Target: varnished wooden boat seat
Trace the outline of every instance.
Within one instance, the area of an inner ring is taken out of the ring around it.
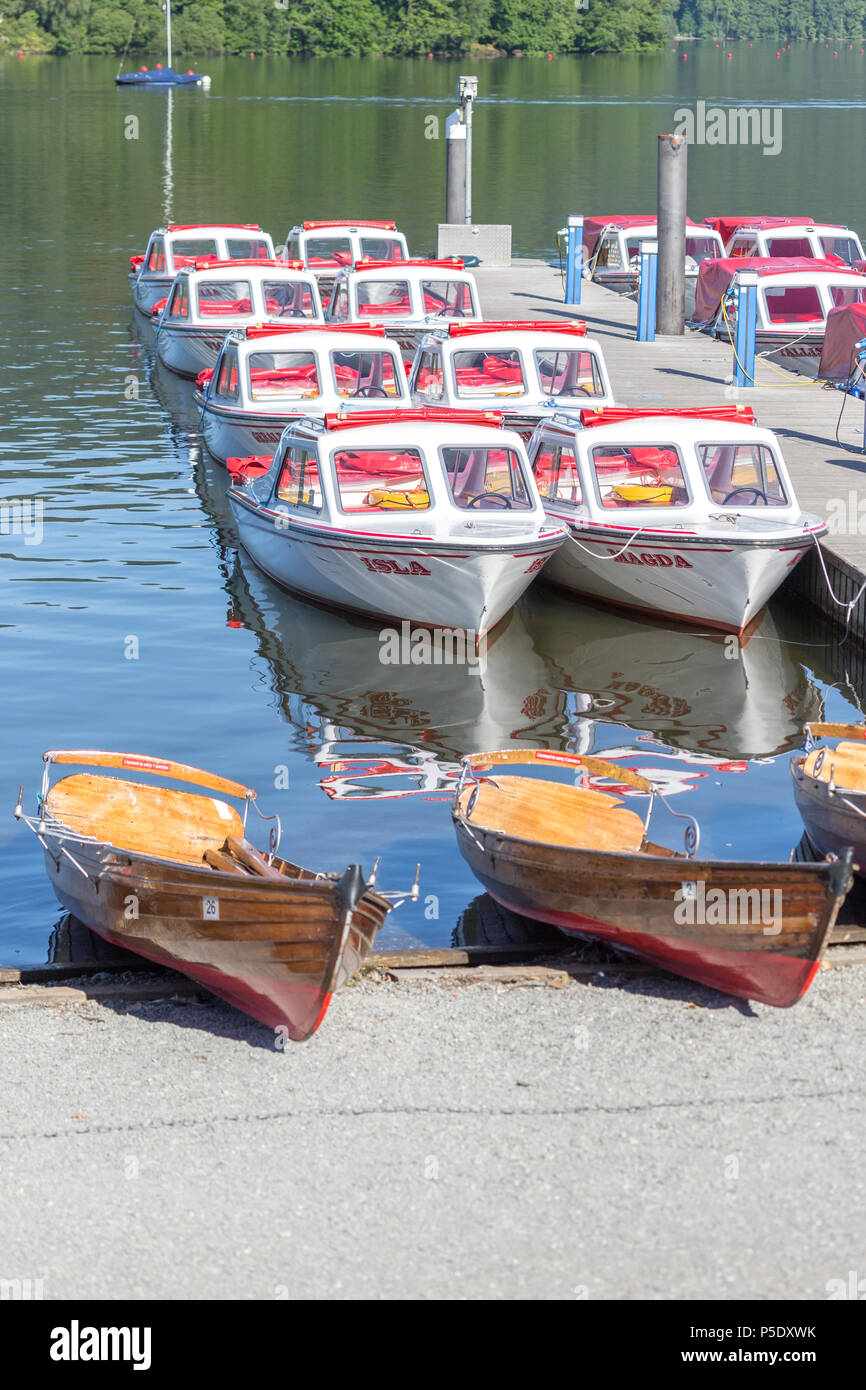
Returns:
[[[853,791],[866,792],[866,743],[846,740],[838,743],[835,748],[828,746],[825,750],[814,749],[805,758],[803,768],[804,774],[827,783],[832,773],[834,784],[840,788]],[[821,751],[824,751],[824,760],[819,772],[814,771]]]
[[[233,807],[219,798],[84,773],[64,777],[51,788],[45,802],[45,812],[74,831],[135,854],[141,854],[188,864],[200,864],[206,850],[221,850],[229,836],[242,840],[244,833],[241,817]]]
[[[469,821],[469,825],[539,843],[591,850],[639,852],[644,840],[644,823],[639,816],[625,807],[620,799],[604,792],[521,777],[496,775],[495,782],[481,781]],[[470,784],[461,795],[460,808],[464,815],[474,788]]]

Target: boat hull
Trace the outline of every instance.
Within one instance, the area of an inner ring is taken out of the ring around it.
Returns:
[[[815,850],[824,855],[833,854],[841,856],[849,846],[853,849],[854,871],[861,877],[866,877],[866,796],[862,792],[836,791],[831,794],[828,783],[805,774],[803,770],[804,755],[798,754],[791,759],[790,768],[793,781],[795,802],[805,826],[808,839]]]
[[[673,537],[669,534],[649,532],[630,541],[630,532],[607,533],[598,528],[570,528],[570,536],[545,568],[545,578],[563,588],[619,606],[739,633],[751,622],[812,544],[811,536],[798,532],[773,542],[746,540]]]
[[[109,942],[184,974],[270,1028],[283,1029],[294,1042],[306,1039],[320,1025],[335,990],[361,966],[390,907],[386,901],[367,888],[354,903],[344,888],[351,871],[341,880],[317,877],[284,861],[285,883],[127,855],[93,842],[64,837],[63,844],[86,872],[82,873],[64,853],[55,853],[49,837],[45,868],[62,905]]]
[[[468,822],[459,806],[453,811],[459,848],[473,872],[493,898],[504,907],[570,933],[593,938],[678,975],[735,996],[779,1007],[789,1007],[800,999],[812,982],[850,878],[846,865],[840,863],[760,865],[738,862],[697,861],[675,856],[586,851],[517,840]],[[730,904],[740,905],[739,893],[758,891],[758,908],[746,922],[731,921]],[[711,916],[696,909],[700,903],[723,902],[723,923],[687,919]],[[682,892],[687,884],[695,896],[687,899]],[[775,905],[781,904],[781,923],[776,918]]]
[[[226,335],[230,331],[228,327],[209,329],[177,329],[164,323],[159,326],[156,346],[158,354],[164,365],[179,375],[194,379],[203,370],[215,367]]]
[[[229,498],[241,542],[260,568],[282,587],[325,604],[382,618],[405,620],[432,627],[457,628],[480,636],[499,623],[561,543],[561,534],[534,540],[524,536],[511,545],[472,549],[470,545],[395,538],[386,533],[349,533],[326,527],[317,529],[299,524],[284,514],[264,513],[232,489]]]
[[[289,423],[302,417],[302,412],[268,415],[250,415],[215,408],[205,403],[200,393],[196,393],[196,399],[202,406],[201,427],[206,446],[210,454],[224,465],[229,457],[246,457],[253,455],[273,454],[278,446],[283,430]]]
[[[167,297],[173,282],[173,276],[139,275],[131,276],[134,302],[136,307],[150,319],[152,308],[158,301]]]

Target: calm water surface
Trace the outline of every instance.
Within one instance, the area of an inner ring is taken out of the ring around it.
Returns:
[[[33,801],[43,749],[53,746],[123,747],[199,763],[258,786],[265,810],[281,812],[290,856],[330,870],[383,855],[382,883],[402,887],[422,860],[422,887],[439,905],[401,908],[381,941],[448,944],[479,888],[454,849],[447,799],[461,753],[512,741],[611,752],[664,776],[678,806],[700,816],[709,853],[786,857],[801,832],[788,787],[787,757],[805,717],[854,711],[862,699],[854,658],[805,616],[775,605],[736,661],[720,638],[663,630],[569,602],[539,585],[519,605],[492,645],[483,677],[458,668],[394,668],[379,664],[377,629],[303,604],[278,591],[236,548],[221,469],[203,460],[190,387],[154,365],[151,346],[134,320],[125,263],[162,219],[258,221],[281,238],[296,219],[330,215],[394,216],[416,250],[431,248],[443,201],[443,144],[425,137],[425,118],[448,114],[460,62],[208,60],[212,91],[173,94],[169,142],[167,93],[115,91],[113,59],[0,60],[0,420],[0,500],[31,498],[43,507],[42,538],[0,533],[0,809],[0,959],[4,964],[42,961],[59,914],[33,837],[10,819],[20,781]],[[690,47],[687,64],[674,51],[657,57],[481,63],[476,125],[475,211],[480,220],[512,222],[516,254],[552,255],[555,231],[569,211],[643,210],[654,206],[654,137],[689,102],[782,105],[784,149],[773,159],[754,149],[694,149],[690,156],[691,216],[731,210],[801,213],[866,227],[866,190],[850,169],[863,130],[865,57],[803,45],[778,62],[767,46],[736,46],[732,62],[712,46]],[[129,115],[139,119],[139,139],[123,138]],[[289,790],[274,788],[281,767],[289,768]]]

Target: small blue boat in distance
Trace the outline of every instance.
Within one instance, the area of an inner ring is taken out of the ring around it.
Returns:
[[[171,17],[171,0],[165,0],[167,61],[165,66],[158,64],[153,70],[143,65],[138,71],[124,74],[119,73],[115,78],[116,85],[128,86],[148,86],[166,87],[180,85],[199,85],[205,88],[209,88],[211,80],[209,76],[196,73],[190,70],[185,73],[176,72],[172,66]]]
[[[186,73],[178,73],[170,67],[165,67],[158,65],[154,70],[143,67],[138,71],[116,76],[115,81],[117,85],[165,86],[172,85],[200,85],[209,83],[209,79],[200,74],[190,71]]]

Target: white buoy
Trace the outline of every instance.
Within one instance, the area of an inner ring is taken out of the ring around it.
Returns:
[[[201,84],[204,89],[209,89],[211,85],[211,77],[208,75],[203,75],[201,80]]]

